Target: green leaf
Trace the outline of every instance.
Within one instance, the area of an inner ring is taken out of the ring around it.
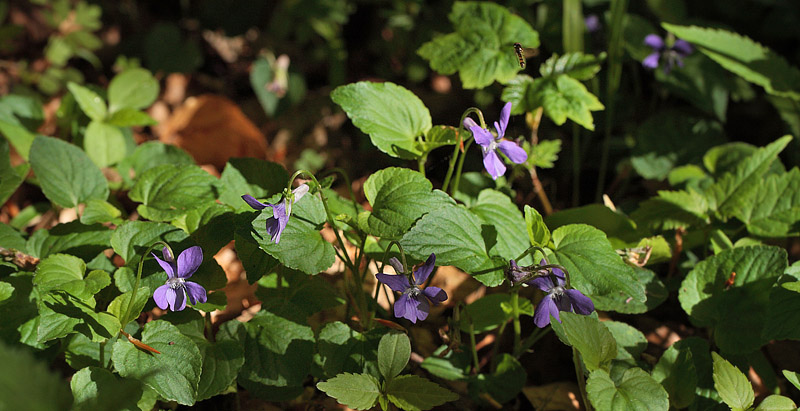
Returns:
[[[113,337],[120,328],[120,323],[114,316],[106,312],[95,312],[95,298],[81,299],[63,291],[55,290],[41,296],[39,303],[40,318],[36,332],[38,342],[44,342],[64,337],[72,333],[78,332],[88,337],[94,342],[101,342]]]
[[[620,302],[618,297],[624,295],[626,299],[630,297],[634,300],[644,302],[646,298],[643,285],[639,283],[633,268],[624,263],[611,246],[603,232],[587,225],[577,224],[572,224],[560,227],[553,232],[552,236],[555,247],[553,251],[554,259],[549,262],[564,266],[569,273],[571,280],[571,285],[592,299],[597,310],[613,310],[624,309],[624,302]]]
[[[786,60],[768,48],[742,35],[721,29],[704,28],[695,26],[679,26],[666,23],[661,23],[664,28],[678,37],[692,43],[697,49],[728,70],[740,76],[750,82],[764,87],[768,93],[800,100],[800,70],[788,64]]]
[[[618,355],[617,344],[612,334],[607,327],[596,318],[563,311],[560,313],[561,323],[551,318],[551,326],[563,343],[573,347],[579,351],[586,367],[589,372],[597,370],[610,370],[611,361]]]
[[[29,350],[17,347],[7,346],[4,341],[0,339],[0,361],[3,365],[3,371],[0,375],[0,402],[4,409],[13,410],[46,411],[70,409],[72,402],[72,396],[63,378],[59,373],[51,371],[45,363],[35,359]]]
[[[735,216],[747,225],[748,232],[756,236],[769,237],[786,237],[796,235],[800,232],[800,194],[800,169],[795,168],[781,175],[770,175],[761,180],[749,201],[743,202],[740,208],[734,209]]]
[[[133,320],[138,318],[151,296],[150,289],[147,287],[140,287],[135,296],[135,300],[126,318],[125,316],[133,294],[131,290],[118,296],[113,300],[109,304],[107,311],[118,318],[123,327]]]
[[[117,163],[126,157],[125,142],[125,137],[122,132],[118,127],[105,123],[99,121],[93,120],[86,128],[84,140],[84,149],[91,160],[99,167],[103,168]]]
[[[767,341],[761,335],[767,321],[767,313],[770,306],[770,291],[778,278],[787,267],[787,255],[785,250],[775,246],[748,246],[723,251],[699,263],[689,272],[681,285],[678,297],[681,305],[695,325],[714,328],[714,340],[721,350],[733,354],[745,354],[757,349]],[[726,283],[731,276],[732,271],[736,273],[733,285],[729,288]]]
[[[615,239],[616,244],[621,240],[625,243],[631,243],[639,240],[644,235],[637,231],[635,223],[622,213],[615,211],[604,205],[600,204],[589,204],[584,206],[576,207],[556,212],[546,217],[546,222],[549,227],[556,228],[570,224],[587,224],[596,228],[602,231],[610,238]]]
[[[259,282],[260,287],[256,290],[256,297],[262,301],[262,309],[272,310],[276,312],[290,312],[298,318],[304,318],[315,314],[323,310],[335,307],[344,303],[344,299],[338,296],[338,291],[322,277],[310,276],[300,271],[295,270],[283,269],[282,274],[283,281],[281,286],[277,288],[277,274],[272,274]]]
[[[528,167],[553,168],[555,163],[558,159],[558,155],[561,150],[562,142],[556,139],[557,140],[541,140],[531,148],[528,141],[523,142],[523,149],[530,154],[529,155],[525,163]]]
[[[150,126],[158,124],[158,122],[146,113],[132,108],[122,108],[112,113],[105,122],[106,124],[119,127],[144,126]]]
[[[381,338],[378,348],[378,367],[381,374],[385,380],[389,381],[398,375],[405,367],[409,360],[411,353],[411,346],[409,338],[405,333],[397,332],[389,332]]]
[[[752,200],[752,195],[758,188],[764,174],[778,155],[793,138],[790,136],[785,136],[764,147],[759,149],[751,156],[737,165],[733,171],[724,175],[713,185],[708,190],[708,198],[712,209],[716,209],[722,216],[729,217],[735,215],[739,208],[746,207],[748,202]]]
[[[137,181],[129,195],[132,200],[143,203],[136,208],[142,216],[151,220],[160,221],[167,221],[185,214],[189,211],[201,207],[206,203],[214,201],[217,195],[217,179],[212,176],[198,166],[188,165],[162,165],[150,169],[138,177]]]
[[[370,136],[371,141],[377,148],[393,157],[408,159],[417,159],[423,154],[416,142],[417,137],[425,134],[432,128],[430,113],[421,100],[412,92],[401,86],[388,82],[381,83],[359,82],[336,88],[331,94],[331,99],[343,109],[356,127]]]
[[[640,368],[630,368],[624,372],[618,382],[613,381],[608,373],[602,370],[596,370],[591,373],[586,384],[586,389],[588,397],[594,407],[601,410],[635,410],[668,409],[669,403],[667,392],[648,374]]]
[[[9,283],[5,282],[0,282],[0,303],[2,303],[7,300],[11,298],[13,294],[15,289],[14,286]]]
[[[634,148],[631,163],[638,173],[644,178],[661,180],[665,179],[671,170],[677,166],[689,164],[701,164],[702,154],[714,146],[725,142],[724,130],[719,122],[705,119],[675,110],[670,110],[656,113],[643,122],[635,132],[637,143]]]
[[[11,166],[10,159],[10,153],[8,141],[2,139],[0,142],[0,204],[4,204],[11,196],[21,184],[24,180],[23,174],[21,175]],[[27,173],[28,167],[22,169],[26,175]]]
[[[255,158],[233,158],[228,160],[220,178],[220,201],[233,207],[238,210],[253,210],[240,197],[245,194],[249,194],[256,198],[267,198],[284,190],[289,177],[284,167],[279,164]]]
[[[750,382],[744,374],[738,369],[718,354],[712,351],[714,387],[717,391],[724,402],[734,410],[747,410],[754,404],[754,393]]]
[[[496,286],[503,282],[506,263],[499,263],[490,259],[486,251],[487,247],[482,236],[483,230],[479,217],[471,213],[461,206],[452,205],[434,209],[420,219],[402,238],[400,242],[406,252],[418,260],[425,260],[431,253],[435,253],[438,265],[453,265],[471,274],[477,279],[487,286]]]
[[[81,299],[90,299],[94,295],[93,290],[88,283],[84,281],[84,275],[86,268],[85,263],[79,258],[65,254],[55,254],[44,259],[36,266],[36,275],[33,282],[40,292],[45,292],[57,290],[63,290]]]
[[[525,228],[525,221],[519,209],[508,196],[498,191],[490,189],[486,189],[481,191],[476,202],[468,209],[481,219],[484,239],[487,245],[491,245],[488,253],[493,256],[499,256],[506,260],[515,259],[529,247]],[[532,257],[527,257],[517,263],[528,264],[533,262]]]
[[[709,205],[706,197],[689,187],[688,191],[659,191],[658,196],[644,201],[640,205],[638,209],[631,213],[631,217],[640,225],[660,230],[667,230],[682,227],[704,226],[708,218],[707,213]]]
[[[455,401],[459,398],[456,394],[424,378],[414,375],[403,375],[388,381],[385,388],[386,394],[391,402],[402,409],[412,411],[423,410],[427,410],[451,401]]]
[[[800,389],[800,373],[787,370],[783,370],[782,373],[787,380],[794,386],[799,389]]]
[[[432,183],[418,172],[403,168],[389,167],[373,173],[364,184],[364,193],[373,210],[362,212],[358,217],[360,227],[366,232],[373,235],[390,239],[400,238],[423,214],[441,207],[454,204],[453,200],[445,193],[439,190],[432,191]]]
[[[567,53],[560,57],[555,53],[540,66],[539,71],[543,77],[554,76],[565,74],[575,79],[583,81],[590,80],[601,68],[601,64],[605,58],[606,54],[602,53],[597,56],[580,52]]]
[[[89,411],[96,410],[139,410],[137,403],[144,393],[143,387],[138,381],[127,379],[120,379],[104,368],[92,367],[85,367],[73,375],[70,384],[74,399],[73,410],[85,410]]]
[[[320,199],[317,195],[308,194],[292,206],[292,214],[278,244],[273,243],[270,236],[266,230],[266,220],[274,217],[272,208],[263,209],[252,222],[252,228],[247,235],[254,235],[261,249],[288,267],[299,270],[308,274],[316,274],[327,269],[335,262],[335,252],[332,245],[323,238],[319,232],[326,219],[324,207]],[[273,203],[277,203],[277,198],[273,196]]]
[[[94,342],[89,338],[82,334],[78,333],[68,337],[68,342],[65,349],[64,358],[71,367],[76,370],[91,366],[100,366],[100,354],[101,342]],[[111,369],[111,357],[113,346],[113,342],[120,337],[117,336],[105,342],[103,351],[105,364],[101,365],[107,369]]]
[[[326,381],[317,383],[317,388],[335,399],[341,404],[345,405],[353,409],[362,410],[366,410],[372,408],[375,404],[380,394],[380,385],[376,378],[366,374],[360,374],[342,373],[335,377]]]
[[[234,384],[239,371],[244,363],[244,352],[241,341],[230,337],[237,334],[237,329],[243,326],[237,321],[227,321],[221,325],[228,329],[217,334],[217,341],[213,343],[205,342],[199,345],[203,357],[201,378],[198,384],[197,395],[197,400],[201,401],[213,397],[222,393]]]
[[[162,353],[157,354],[141,350],[125,339],[120,339],[115,343],[112,358],[115,368],[123,377],[135,379],[143,382],[153,389],[164,399],[177,402],[184,405],[192,405],[196,400],[196,393],[201,374],[202,364],[202,357],[198,348],[192,340],[186,336],[175,326],[163,320],[157,320],[146,324],[143,330],[141,341]]]
[[[381,373],[377,368],[377,352],[379,341],[386,332],[378,327],[363,334],[338,321],[326,324],[319,332],[317,339],[317,347],[318,357],[314,361],[320,366],[325,377],[332,377],[345,372],[364,372],[378,377]]]
[[[498,402],[505,403],[510,401],[518,395],[525,385],[527,378],[526,372],[522,365],[511,354],[503,353],[498,358],[496,368],[492,374],[479,374],[471,378],[468,387],[468,391],[479,393],[485,392]]]
[[[670,405],[677,409],[686,408],[695,401],[695,392],[698,382],[698,376],[693,360],[691,348],[687,346],[679,346],[673,343],[662,355],[652,372],[652,377],[662,385],[669,395]]]
[[[164,223],[160,223],[141,221],[128,221],[121,225],[113,232],[110,243],[114,251],[129,265],[134,260],[138,265],[138,260],[148,247],[159,240],[167,242],[173,247],[178,243],[184,241],[188,236],[184,231],[172,225]]]
[[[450,145],[455,145],[457,141],[458,128],[450,126],[438,125],[431,127],[425,135],[424,141],[418,142],[419,148],[423,153],[427,153],[439,147]]]
[[[471,364],[471,360],[470,355],[466,351],[458,352],[454,350],[450,350],[443,358],[438,356],[448,347],[443,345],[436,350],[432,355],[427,358],[419,365],[424,369],[436,377],[451,381],[458,380],[462,380],[467,378]]]
[[[789,398],[784,396],[773,394],[765,398],[755,409],[755,411],[788,411],[797,409],[797,405]]]
[[[429,61],[431,68],[446,75],[459,71],[460,79],[465,88],[480,88],[490,85],[493,81],[507,82],[521,69],[513,48],[514,43],[521,43],[524,47],[535,48],[539,46],[538,33],[522,18],[509,12],[505,7],[493,3],[477,2],[455,2],[449,18],[456,32],[435,38],[431,41],[422,45],[417,51],[420,56]]]
[[[97,168],[83,151],[71,144],[55,138],[39,136],[34,141],[31,147],[30,162],[46,197],[53,202],[63,207],[74,207],[91,199],[105,200],[109,194],[108,184],[101,171]]]
[[[0,242],[5,248],[19,250],[17,251],[27,252],[26,241],[22,234],[18,231],[12,227],[4,223],[0,223]]]
[[[579,81],[567,75],[560,75],[554,78],[543,78],[533,82],[527,93],[528,104],[527,108],[543,107],[545,113],[558,125],[563,125],[568,118],[587,129],[594,130],[594,124],[591,112],[605,109],[604,105]]]
[[[460,327],[463,330],[469,330],[472,326],[475,333],[481,333],[493,330],[512,318],[511,313],[506,311],[504,307],[510,307],[511,295],[504,293],[497,293],[484,296],[466,306],[461,314]],[[533,309],[528,299],[521,299],[519,303],[522,313],[531,316]]]
[[[150,106],[158,96],[159,90],[159,86],[158,82],[149,71],[141,68],[132,68],[124,71],[113,78],[110,83],[108,89],[109,111],[112,113],[116,113],[121,109],[125,108],[137,110]]]
[[[269,400],[277,400],[294,398],[302,392],[302,385],[308,374],[314,350],[314,335],[312,329],[306,325],[297,323],[267,311],[260,311],[251,320],[244,324],[247,334],[244,344],[245,362],[239,373],[238,382],[248,390],[259,396]]]
[[[34,257],[43,258],[56,253],[69,253],[86,260],[91,260],[104,250],[108,248],[108,244],[113,231],[100,224],[84,225],[77,220],[64,224],[59,224],[49,230],[43,229],[37,230],[28,240],[26,247],[28,253]]]
[[[85,87],[69,81],[67,87],[74,97],[83,112],[91,119],[96,121],[100,121],[104,120],[107,114],[107,109],[105,101],[95,92]]]
[[[29,131],[22,126],[5,120],[0,117],[0,132],[17,151],[23,159],[28,160],[31,146],[37,135]]]
[[[665,85],[671,93],[682,97],[704,112],[713,115],[721,122],[725,122],[729,98],[732,93],[736,93],[738,84],[724,69],[710,59],[700,53],[695,53],[683,59],[684,65],[678,70],[674,70],[669,73],[665,73],[661,70],[655,70],[654,74],[657,80]]]
[[[150,141],[137,146],[132,155],[124,159],[118,166],[121,175],[129,186],[133,184],[131,175],[140,176],[145,172],[154,167],[167,164],[180,165],[194,164],[194,161],[190,155],[178,147],[166,144],[156,141]]]
[[[611,333],[616,342],[617,350],[617,354],[614,360],[627,361],[630,365],[635,366],[641,355],[647,347],[647,339],[639,330],[625,323],[614,321],[606,321],[602,323]]]
[[[551,234],[549,229],[543,220],[543,218],[537,210],[525,204],[524,211],[524,216],[529,240],[531,245],[542,247],[548,246],[551,238]]]
[[[104,200],[96,199],[89,199],[86,203],[83,213],[80,218],[80,222],[85,225],[89,225],[97,223],[103,223],[117,221],[121,215],[121,211],[113,205]]]

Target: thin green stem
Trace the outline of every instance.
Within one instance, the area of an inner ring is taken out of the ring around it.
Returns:
[[[577,381],[580,391],[582,400],[584,404],[586,411],[592,411],[593,409],[590,403],[589,403],[586,391],[586,381],[584,375],[583,367],[577,350],[573,346],[573,363],[574,363]]]
[[[523,354],[540,339],[546,335],[552,328],[550,326],[545,328],[538,328],[532,332],[529,336],[524,339],[521,344],[518,351],[515,351],[514,354],[515,358],[519,358]]]
[[[534,245],[525,250],[524,252],[517,257],[515,261],[519,261],[529,254],[533,251],[538,251],[544,256],[546,256],[545,250],[541,247],[537,246]]]
[[[446,176],[442,187],[442,191],[447,192],[451,178],[452,177],[457,159],[463,164],[463,157],[465,156],[466,146],[464,146],[464,153],[459,157],[459,149],[463,140],[462,138],[459,138],[455,145],[453,154],[451,158]],[[470,107],[463,113],[458,126],[458,136],[461,137],[466,133],[466,127],[463,125],[465,120],[469,114],[474,113],[479,117],[480,123],[482,128],[486,128],[485,120],[482,113],[478,108]]]
[[[472,352],[473,368],[472,373],[475,374],[479,373],[480,364],[477,351],[477,347],[475,335],[474,325],[471,317],[469,317],[469,332],[471,351]]]
[[[458,191],[464,160],[466,156],[464,155],[459,158],[459,159],[456,171],[455,179],[453,184],[452,193],[453,195]],[[465,152],[468,150],[474,140],[469,140],[465,145]]]
[[[492,348],[491,356],[492,360],[491,370],[493,373],[496,369],[497,354],[499,350],[504,332],[508,322],[503,322],[498,330],[496,338]]]
[[[421,156],[418,160],[418,169],[420,173],[424,176],[426,175],[425,168],[425,164],[427,160],[428,153],[427,152]]]
[[[101,369],[106,367],[105,362],[105,347],[108,341],[109,340],[105,340],[99,343],[99,361]]]
[[[335,173],[341,175],[345,182],[349,195],[354,207],[354,210],[357,214],[359,211],[359,205],[353,190],[351,181],[348,175],[344,169],[340,167],[335,167],[337,168],[333,168],[322,174],[324,176]]]
[[[167,249],[170,255],[174,257],[174,253],[167,243],[163,241],[158,241],[149,246],[143,254],[138,265],[137,276],[132,290],[130,299],[125,310],[125,314],[121,319],[121,327],[124,328],[127,323],[132,320],[131,315],[131,310],[135,301],[141,279],[144,261],[147,256],[157,245],[161,244]]]
[[[521,324],[520,320],[519,297],[519,287],[514,287],[511,291],[511,296],[512,316],[514,336],[513,348],[514,352],[520,347],[521,341]]]

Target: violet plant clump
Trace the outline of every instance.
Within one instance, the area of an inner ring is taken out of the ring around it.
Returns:
[[[376,278],[382,283],[388,286],[394,291],[401,293],[394,304],[394,315],[398,318],[405,318],[414,323],[425,320],[429,314],[431,301],[436,306],[448,298],[446,292],[439,287],[429,286],[421,290],[420,286],[427,280],[435,265],[435,254],[432,253],[423,265],[414,271],[412,275],[413,285],[407,276],[403,274],[405,270],[402,264],[395,257],[389,261],[399,274],[393,275],[382,273],[376,274]]]
[[[653,52],[646,57],[642,62],[643,66],[650,69],[656,69],[659,65],[663,65],[663,69],[665,73],[669,73],[673,69],[676,64],[679,67],[683,67],[683,59],[691,54],[693,50],[692,46],[684,40],[680,39],[676,39],[671,47],[667,47],[665,40],[657,34],[648,34],[644,40],[644,44],[652,48]]]
[[[187,294],[192,306],[198,302],[203,303],[207,301],[206,290],[200,285],[191,281],[187,281],[202,264],[203,256],[201,247],[193,246],[181,252],[176,261],[169,248],[165,247],[162,252],[163,260],[153,253],[152,255],[167,274],[167,282],[155,290],[153,297],[158,307],[162,309],[169,309],[173,311],[181,311],[185,308]]]
[[[268,207],[273,208],[273,216],[267,219],[266,225],[267,233],[271,236],[271,240],[276,244],[280,243],[280,238],[288,223],[291,213],[292,205],[303,197],[309,190],[308,184],[302,184],[290,192],[285,194],[281,201],[275,204],[264,203],[260,202],[250,195],[242,195],[242,199],[255,210],[262,210]]]
[[[495,120],[494,124],[497,134],[496,138],[490,131],[479,126],[475,121],[470,118],[464,119],[464,126],[469,129],[472,133],[476,142],[481,146],[483,157],[483,163],[486,170],[495,180],[506,172],[506,166],[497,153],[498,150],[510,159],[514,164],[521,164],[527,160],[527,153],[517,143],[504,139],[507,126],[509,121],[512,104],[510,102],[505,104],[501,112],[499,122]]]

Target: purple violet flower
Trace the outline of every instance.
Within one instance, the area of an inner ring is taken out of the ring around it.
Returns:
[[[655,34],[650,34],[645,37],[644,44],[652,48],[653,52],[642,61],[643,66],[650,69],[656,69],[663,59],[663,69],[665,73],[669,73],[674,66],[683,67],[683,58],[689,55],[693,52],[692,46],[684,40],[676,39],[672,47],[667,47],[665,41],[659,36]]]
[[[585,26],[588,33],[594,33],[600,30],[601,26],[599,18],[596,14],[591,14],[586,16],[584,20]]]
[[[497,153],[498,149],[514,163],[519,164],[527,161],[527,153],[518,145],[514,142],[504,139],[504,135],[508,124],[512,105],[509,101],[502,109],[499,122],[493,122],[497,133],[497,138],[488,130],[481,127],[470,118],[465,119],[464,124],[472,133],[477,143],[481,146],[483,155],[483,162],[487,171],[495,180],[506,172],[506,167],[500,158]]]
[[[202,249],[198,246],[193,246],[181,252],[176,261],[166,246],[162,251],[164,260],[152,254],[168,276],[166,283],[155,290],[153,297],[159,308],[180,311],[186,307],[186,294],[193,305],[198,301],[204,304],[207,300],[206,290],[199,284],[185,280],[191,277],[201,264],[203,259]]]
[[[271,240],[276,244],[280,242],[280,237],[288,222],[291,212],[292,205],[301,199],[309,190],[309,186],[305,183],[296,188],[289,194],[283,197],[283,199],[277,204],[262,203],[258,201],[251,195],[243,195],[242,199],[254,209],[259,210],[269,207],[273,208],[273,216],[267,219],[266,224],[267,233],[271,236]]]
[[[536,286],[547,293],[535,309],[534,318],[534,322],[538,328],[542,328],[550,324],[551,316],[561,323],[559,311],[568,311],[583,315],[587,315],[594,311],[594,305],[591,299],[582,294],[579,290],[566,288],[565,274],[560,268],[551,268],[551,275],[536,278],[527,282],[528,284]],[[540,265],[547,265],[546,260],[541,260]],[[552,281],[555,277],[555,283]]]
[[[413,272],[414,285],[410,284],[408,278],[402,274],[403,269],[401,264],[393,258],[390,262],[399,274],[395,275],[380,273],[376,274],[376,278],[382,283],[390,287],[393,291],[400,292],[401,296],[394,302],[394,315],[398,318],[406,318],[413,323],[427,319],[430,309],[430,303],[437,305],[448,298],[446,292],[440,288],[431,286],[424,289],[419,288],[427,279],[432,272],[435,264],[435,254],[432,253],[423,265]]]

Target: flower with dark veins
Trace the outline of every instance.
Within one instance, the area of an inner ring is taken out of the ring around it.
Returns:
[[[645,37],[644,44],[652,48],[653,52],[642,61],[643,66],[650,69],[656,69],[662,62],[664,72],[669,73],[674,66],[683,67],[683,58],[691,54],[693,50],[692,46],[684,40],[676,39],[671,47],[667,47],[665,41],[659,36],[655,34],[650,34]]]
[[[559,311],[568,311],[583,315],[587,315],[594,311],[594,305],[591,299],[575,289],[567,288],[564,273],[561,269],[554,267],[549,275],[538,277],[526,283],[535,286],[536,286],[547,294],[536,307],[534,315],[534,322],[538,328],[542,328],[550,324],[551,316],[561,323]],[[546,261],[542,260],[540,265],[547,265]]]
[[[399,274],[395,275],[380,273],[376,274],[376,278],[382,283],[388,286],[394,291],[401,293],[394,303],[394,315],[398,318],[406,318],[413,323],[427,319],[430,309],[430,303],[437,305],[448,298],[446,292],[440,288],[431,286],[421,290],[419,286],[424,283],[432,272],[435,264],[435,254],[432,253],[423,265],[413,272],[414,285],[410,283],[408,278],[402,274],[403,270],[402,264],[394,258],[389,261]]]
[[[166,283],[155,290],[153,297],[159,308],[180,311],[186,307],[186,295],[194,306],[198,301],[204,304],[207,300],[206,290],[199,284],[186,280],[191,277],[201,264],[203,259],[202,249],[198,246],[193,246],[181,252],[176,261],[167,246],[162,251],[164,260],[153,254],[159,264],[168,276]]]
[[[266,224],[267,233],[271,236],[271,240],[276,244],[280,242],[280,237],[288,222],[291,212],[292,205],[301,199],[309,190],[308,184],[302,184],[283,197],[281,201],[276,204],[262,203],[257,200],[251,195],[243,195],[242,198],[252,208],[258,210],[262,210],[268,207],[272,207],[273,216],[267,219]]]
[[[509,121],[512,104],[509,102],[502,108],[499,122],[493,122],[497,133],[497,138],[490,131],[479,126],[475,121],[470,118],[464,119],[464,126],[468,128],[472,133],[476,141],[481,147],[483,155],[483,162],[487,171],[495,180],[500,176],[504,174],[506,170],[506,166],[497,154],[498,149],[514,163],[519,164],[527,161],[527,152],[514,142],[504,139],[505,132]]]

